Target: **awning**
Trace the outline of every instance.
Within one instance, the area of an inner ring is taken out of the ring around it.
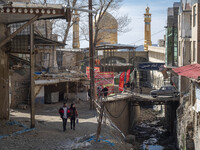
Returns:
[[[190,65],[184,66],[172,69],[174,72],[181,76],[183,76],[194,79],[198,79],[199,76],[200,78],[200,64],[192,64]]]

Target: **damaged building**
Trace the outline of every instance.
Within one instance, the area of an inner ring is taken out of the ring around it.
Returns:
[[[87,95],[86,93],[87,89],[84,85],[87,80],[86,76],[79,71],[79,69],[75,70],[59,70],[57,62],[57,50],[64,46],[63,43],[61,43],[52,38],[46,37],[41,34],[34,28],[33,24],[36,20],[49,19],[66,19],[66,9],[63,5],[47,4],[48,5],[26,3],[8,2],[1,1],[0,14],[0,27],[1,31],[0,36],[0,73],[1,71],[0,90],[1,95],[0,104],[0,119],[9,119],[9,111],[10,107],[15,107],[21,103],[31,105],[31,112],[34,113],[33,110],[35,102],[42,103],[51,103],[66,99],[87,99]]]

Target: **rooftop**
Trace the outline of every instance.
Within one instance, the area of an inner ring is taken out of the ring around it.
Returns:
[[[200,78],[200,64],[192,64],[190,65],[184,66],[172,69],[174,72],[181,76],[184,76],[192,79],[196,79],[197,80],[199,76]]]

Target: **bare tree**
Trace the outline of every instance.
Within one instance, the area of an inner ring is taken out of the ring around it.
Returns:
[[[128,26],[131,21],[128,16],[129,15],[119,15],[117,11],[118,11],[121,5],[121,2],[124,0],[94,0],[93,3],[93,9],[97,11],[97,14],[94,15],[94,47],[96,47],[96,44],[100,42],[100,41],[104,39],[104,40],[108,39],[112,36],[112,32],[123,33],[130,31],[130,30],[128,27]],[[85,23],[81,23],[81,32],[84,37],[85,40],[88,40],[88,27]],[[109,15],[105,13],[110,12],[114,17],[116,21],[116,22],[110,18],[106,18],[105,16]],[[113,26],[113,30],[112,28],[107,28],[107,24],[108,22],[110,26]],[[105,30],[109,31],[105,34],[101,34],[101,33],[105,31]],[[102,35],[100,36],[99,36],[100,34]]]
[[[68,39],[68,36],[71,41],[70,35],[69,37],[70,33],[70,29],[73,25],[72,19],[73,15],[73,11],[71,9],[70,11],[71,17],[70,17],[68,22],[65,21],[67,20],[59,19],[55,20],[51,20],[49,23],[51,24],[53,31],[54,34],[58,35],[59,39],[61,39],[63,43],[66,43]],[[75,7],[77,3],[77,0],[32,0],[32,2],[37,3],[41,3],[43,4],[48,3],[61,4],[73,7]]]
[[[121,5],[122,0],[93,0],[93,10],[97,10],[97,14],[94,15],[94,47],[95,47],[97,43],[103,39],[109,39],[111,35],[109,33],[102,36],[98,36],[101,31],[105,30],[106,24],[101,23],[103,22],[102,20],[107,12],[111,13],[113,15],[117,22],[117,33],[124,33],[130,30],[131,29],[127,28],[130,22],[129,16],[125,15],[119,15],[117,11],[118,11]],[[53,33],[58,35],[59,39],[64,43],[69,42],[72,40],[72,36],[71,27],[73,26],[73,22],[72,20],[73,16],[73,12],[71,10],[71,17],[70,22],[66,22],[65,20],[60,19],[51,21],[53,27]],[[88,13],[80,12],[80,40],[89,40],[88,35],[89,37],[88,17]],[[68,5],[72,7],[84,8],[87,9],[88,7],[88,0],[46,0],[47,3],[52,3],[63,4]],[[31,0],[35,2],[43,3],[46,1],[44,0]],[[115,24],[115,22],[112,23]]]

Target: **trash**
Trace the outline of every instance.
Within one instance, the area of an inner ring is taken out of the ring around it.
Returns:
[[[74,143],[74,146],[73,144],[72,149],[76,149],[85,148],[90,146],[92,145],[88,142],[85,142],[81,143]]]
[[[127,135],[124,140],[124,141],[128,143],[133,144],[135,143],[135,136],[133,135]]]
[[[104,140],[102,136],[101,135],[98,141],[99,142],[105,142],[109,144],[111,146],[112,146],[116,145],[108,140]],[[93,136],[91,138],[86,141],[88,142],[95,141],[96,143],[96,138],[97,137]]]

